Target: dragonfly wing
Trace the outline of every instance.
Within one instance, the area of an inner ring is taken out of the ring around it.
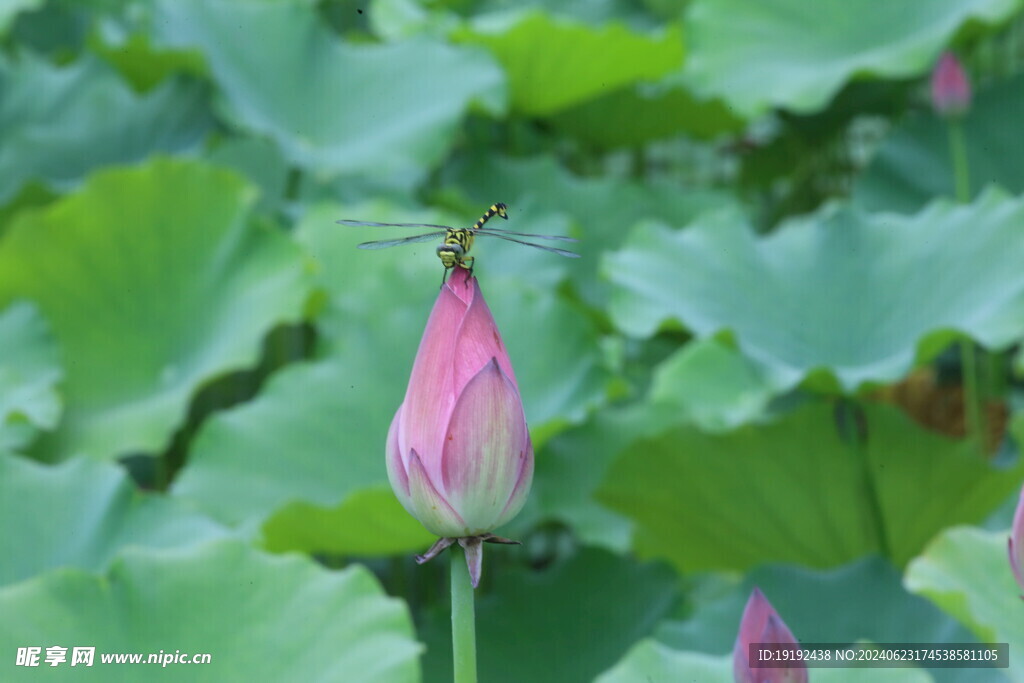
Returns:
[[[356,245],[361,249],[380,249],[398,245],[429,241],[445,235],[445,231],[438,231],[414,236],[390,240],[384,240],[367,242]]]
[[[577,239],[565,236],[536,234],[514,232],[495,228],[481,228],[474,231],[475,233],[484,234],[489,234],[498,237],[510,236],[513,237],[526,237],[530,238],[550,240],[570,242],[578,242]]]
[[[476,231],[485,236],[491,236],[508,241],[536,248],[570,258],[580,258],[579,254],[569,251],[532,243],[520,240],[493,232],[488,232]]]
[[[354,226],[359,227],[363,226],[376,227],[389,227],[412,228],[424,228],[440,230],[445,230],[452,229],[447,226],[430,224],[406,223],[388,223],[361,221],[342,219],[344,220],[337,220],[336,223],[348,226]]]

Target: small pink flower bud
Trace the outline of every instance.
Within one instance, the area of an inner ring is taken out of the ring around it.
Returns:
[[[1011,534],[1008,540],[1009,563],[1019,586],[1024,590],[1024,488],[1022,488],[1021,495],[1016,509],[1011,528]]]
[[[753,643],[776,643],[788,645],[798,645],[797,641],[781,618],[758,588],[754,587],[742,616],[733,654],[734,679],[738,683],[808,683],[808,672],[803,662],[796,662],[791,666],[782,668],[762,667],[751,667],[749,657],[749,646]]]
[[[943,53],[932,74],[931,83],[931,94],[933,106],[936,112],[945,117],[956,117],[965,113],[969,107],[971,99],[971,88],[966,74],[961,64],[952,52]]]
[[[417,353],[405,397],[392,422],[387,439],[386,462],[390,483],[401,504],[432,533],[448,539],[481,536],[512,519],[524,504],[531,485],[534,465],[533,451],[516,380],[508,356],[491,313],[475,278],[457,268],[440,292],[430,316]]]

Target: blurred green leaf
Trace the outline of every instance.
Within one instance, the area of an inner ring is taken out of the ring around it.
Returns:
[[[609,176],[585,177],[574,174],[559,164],[552,155],[521,159],[488,154],[469,158],[460,166],[455,168],[453,180],[475,200],[484,205],[495,200],[508,203],[511,218],[519,225],[523,215],[556,213],[570,216],[579,227],[580,243],[572,248],[584,257],[569,264],[594,268],[601,252],[621,245],[628,235],[628,228],[645,219],[655,219],[674,224],[682,224],[711,209],[726,206],[736,201],[727,193],[701,188],[682,188],[677,184],[656,179],[646,182],[619,179]]]
[[[860,78],[907,79],[929,72],[938,55],[962,25],[970,21],[993,25],[1002,23],[1021,7],[1018,0],[898,0],[864,7],[841,0],[823,0],[810,4],[802,0],[763,0],[754,4],[743,0],[694,0],[687,11],[686,36],[690,51],[686,68],[698,91],[710,97],[721,97],[741,116],[751,119],[774,107],[801,113],[819,112],[848,81]]]
[[[57,392],[57,385],[62,373],[59,361],[59,353],[48,324],[34,305],[25,301],[13,303],[0,311],[0,435],[0,450],[20,448],[27,444],[37,429],[51,429],[56,425],[61,409],[61,402]]]
[[[161,495],[140,493],[121,467],[87,458],[74,458],[56,466],[43,465],[18,457],[0,455],[0,551],[6,559],[0,566],[0,585],[13,583],[50,569],[72,567],[95,571],[106,570],[113,558],[123,547],[173,548],[207,543],[225,535],[224,529],[212,521]]]
[[[42,6],[44,0],[3,0],[0,4],[0,36],[5,33],[19,13],[37,9]]]
[[[465,43],[483,45],[493,52],[508,74],[511,103],[514,111],[527,116],[549,115],[637,81],[657,79],[682,64],[683,48],[678,29],[670,28],[655,36],[641,35],[617,22],[597,28],[534,10],[481,16],[465,29],[454,33],[455,39]]]
[[[382,556],[426,548],[437,539],[403,508],[388,485],[380,485],[375,488],[357,490],[346,497],[341,504],[332,508],[325,508],[304,503],[293,503],[283,508],[267,521],[263,528],[266,549],[276,552],[295,550],[309,552],[329,552],[339,554],[363,556]]]
[[[713,656],[699,653],[674,650],[654,640],[644,639],[632,648],[620,662],[597,678],[594,683],[642,683],[652,681],[681,681],[688,680],[712,683],[730,683],[734,682],[732,659],[731,655]]]
[[[232,540],[172,551],[128,550],[104,575],[96,575],[77,570],[57,570],[0,590],[0,649],[13,653],[17,647],[59,645],[70,648],[78,645],[97,648],[93,667],[63,665],[47,673],[76,681],[110,681],[114,670],[99,663],[101,653],[210,653],[209,664],[184,665],[168,664],[159,678],[179,681],[286,680],[418,681],[417,657],[422,647],[414,640],[411,619],[402,601],[387,597],[371,574],[359,565],[340,572],[327,571],[305,558],[268,556]]]
[[[881,552],[898,565],[909,561],[943,526],[981,520],[1019,481],[1024,465],[1002,471],[977,458],[969,442],[957,443],[915,427],[906,416],[887,406],[865,406],[868,441],[863,453],[838,435],[829,405],[803,407],[771,425],[744,428],[714,437],[685,426],[630,446],[610,468],[597,498],[638,524],[635,546],[643,557],[665,557],[682,571],[717,569],[744,570],[764,562],[789,562],[820,568],[838,565],[871,552]]]
[[[520,277],[488,277],[487,263],[483,262],[479,276],[482,289],[497,322],[514,367],[535,446],[542,445],[547,436],[563,428],[566,423],[577,423],[583,420],[589,411],[603,403],[608,375],[601,367],[602,359],[598,344],[598,335],[593,325],[578,308],[571,305],[550,288],[531,286],[526,269]],[[529,251],[515,245],[502,246],[502,252],[514,250]],[[496,249],[487,244],[488,254],[492,258]],[[552,257],[530,253],[531,257],[548,258]]]
[[[814,371],[831,373],[844,391],[853,391],[867,381],[894,381],[911,369],[917,348],[925,346],[933,352],[954,340],[951,330],[959,330],[991,348],[999,348],[1024,335],[1024,201],[991,190],[967,207],[937,201],[911,218],[865,214],[853,208],[827,212],[781,229],[768,238],[759,238],[732,212],[705,216],[687,230],[678,232],[647,224],[632,232],[627,246],[604,259],[604,271],[616,286],[610,309],[614,321],[626,334],[647,337],[666,321],[678,320],[699,336],[708,336],[726,328],[734,331],[739,349],[765,369],[770,384],[789,388]]]
[[[150,90],[169,77],[180,73],[203,77],[207,75],[201,56],[191,51],[165,50],[154,47],[150,36],[145,33],[124,33],[125,29],[108,20],[99,24],[99,31],[91,37],[91,45],[95,52],[110,62],[137,91],[144,92]]]
[[[551,119],[551,123],[564,134],[584,141],[601,149],[641,145],[680,134],[702,139],[709,139],[723,134],[739,132],[744,124],[719,100],[705,101],[698,99],[685,86],[678,84],[672,76],[664,81],[631,85],[560,112]]]
[[[230,524],[265,521],[280,508],[291,505],[269,530],[271,547],[292,547],[296,543],[341,553],[346,551],[329,539],[337,533],[316,541],[281,537],[281,529],[301,527],[295,520],[301,512],[310,515],[310,529],[323,527],[316,521],[332,513],[314,508],[340,506],[334,514],[345,515],[345,498],[361,491],[388,485],[384,463],[384,444],[388,426],[401,398],[405,386],[385,381],[377,385],[380,374],[370,359],[375,358],[371,340],[364,335],[363,347],[350,349],[351,357],[362,362],[345,362],[337,357],[287,368],[274,375],[255,400],[213,416],[198,432],[186,465],[173,485],[172,495],[193,501],[216,518]],[[383,507],[373,514],[389,519],[393,503],[375,499],[361,503],[360,510],[373,501]],[[398,394],[395,399],[385,402],[378,397]],[[422,539],[418,542],[407,550],[421,549]]]
[[[949,123],[929,112],[920,112],[899,125],[880,146],[867,169],[854,180],[853,200],[868,209],[915,212],[936,196],[954,196],[954,184],[951,157]],[[997,184],[1017,195],[1024,189],[1024,155],[1017,153],[1019,134],[1019,117],[1015,114],[1024,108],[1024,74],[978,92],[962,123],[972,197],[989,184]]]
[[[669,610],[676,599],[676,581],[663,565],[639,565],[601,550],[584,549],[569,560],[542,572],[512,571],[492,577],[501,590],[479,596],[476,611],[479,671],[487,673],[487,680],[495,683],[506,681],[539,683],[590,680],[617,660],[632,643],[649,633],[654,624]],[[447,608],[432,614],[419,630],[427,648],[424,664],[426,681],[451,680],[450,620]],[[505,546],[485,546],[484,583],[488,583],[487,554],[511,551]]]
[[[4,130],[4,143],[0,148],[0,204],[16,193],[23,184],[35,178],[61,190],[69,189],[91,171],[104,165],[137,162],[156,152],[176,152],[197,147],[204,139],[211,125],[206,89],[198,83],[177,79],[170,80],[146,95],[137,95],[106,65],[96,59],[87,57],[65,67],[56,67],[26,51],[16,58],[0,57],[0,130]]]
[[[544,521],[554,520],[566,524],[583,543],[622,552],[628,549],[633,524],[627,517],[600,504],[593,497],[605,478],[609,467],[620,452],[636,441],[658,435],[674,420],[676,412],[673,408],[665,409],[635,404],[626,408],[607,408],[597,412],[583,425],[559,435],[547,443],[537,455],[534,482],[530,500],[523,514]]]
[[[137,169],[103,171],[90,178],[82,190],[40,211],[20,213],[0,244],[0,305],[19,297],[34,300],[51,323],[62,349],[66,375],[64,384],[65,416],[54,436],[45,440],[44,452],[51,458],[82,452],[106,459],[137,451],[152,452],[163,448],[183,419],[189,398],[200,384],[218,374],[252,364],[258,356],[262,335],[276,323],[297,318],[308,291],[299,251],[284,235],[247,224],[255,192],[232,174],[199,163],[159,160]]]
[[[1010,678],[1016,681],[1024,680],[1024,653],[1019,645],[1024,642],[1024,603],[1018,597],[1021,591],[1014,580],[1007,554],[1008,532],[990,532],[969,528],[955,528],[943,532],[907,568],[905,582],[908,590],[922,595],[962,622],[983,642],[1010,642]]]
[[[659,22],[647,9],[633,0],[479,0],[467,3],[468,9],[479,15],[520,12],[526,10],[549,15],[558,18],[598,26],[615,21],[621,22],[637,30],[649,30]]]
[[[210,162],[233,169],[245,177],[260,189],[259,200],[256,206],[256,212],[269,212],[279,209],[284,201],[288,179],[288,166],[276,145],[264,139],[251,137],[237,137],[227,139],[209,151],[207,158]]]
[[[357,251],[356,244],[367,240],[373,229],[354,229],[334,224],[340,218],[381,218],[367,208],[349,214],[334,207],[323,207],[306,215],[295,231],[318,270],[318,282],[327,298],[318,322],[322,360],[285,369],[274,376],[254,401],[215,416],[199,431],[186,466],[173,486],[173,494],[194,500],[219,519],[234,524],[252,520],[263,521],[288,504],[305,503],[283,511],[267,530],[272,547],[291,547],[294,542],[345,553],[336,531],[318,539],[283,537],[284,529],[299,529],[302,515],[308,514],[310,528],[322,528],[319,520],[332,514],[346,515],[348,497],[388,485],[384,461],[385,439],[390,422],[403,397],[418,342],[437,291],[442,269],[431,245],[373,252]],[[366,497],[357,506],[361,513],[388,519],[394,515],[394,501]],[[401,534],[412,544],[402,550],[422,550],[423,539],[405,529]],[[337,507],[333,514],[310,506]]]
[[[609,284],[597,274],[601,252],[619,247],[628,236],[630,227],[645,219],[656,219],[672,224],[684,224],[706,210],[735,204],[735,199],[727,193],[703,188],[682,188],[675,183],[653,179],[649,182],[627,181],[608,176],[582,177],[569,172],[551,156],[517,159],[488,154],[473,156],[455,169],[452,180],[458,189],[484,205],[498,200],[507,203],[516,226],[553,218],[571,219],[576,229],[568,233],[581,240],[572,247],[582,258],[559,264],[561,278],[567,273],[590,305],[603,309]],[[542,229],[523,229],[527,232],[542,232]],[[539,256],[532,261],[543,262]]]
[[[655,368],[649,401],[675,406],[685,415],[685,419],[707,431],[720,431],[734,428],[763,414],[773,393],[752,363],[734,350],[714,339],[695,340],[686,345]]]
[[[375,0],[368,8],[368,18],[373,34],[388,42],[404,39],[421,34],[446,38],[461,20],[458,15],[441,7],[426,8],[419,0]]]
[[[15,195],[7,200],[5,204],[0,203],[0,240],[15,216],[20,212],[25,210],[42,207],[52,202],[60,196],[39,181],[30,181],[22,186],[20,191]]]
[[[290,163],[321,177],[344,172],[420,177],[447,154],[453,142],[458,123],[472,104],[497,113],[504,108],[501,71],[479,50],[456,48],[423,38],[385,45],[341,43],[320,20],[310,2],[298,0],[276,2],[237,0],[211,3],[200,0],[158,0],[154,27],[163,43],[173,47],[198,49],[206,59],[223,97],[224,113],[238,128],[268,136],[279,145]]]

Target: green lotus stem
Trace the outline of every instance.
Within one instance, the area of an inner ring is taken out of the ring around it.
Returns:
[[[965,339],[960,342],[961,363],[963,380],[965,419],[966,423],[965,428],[967,438],[974,443],[980,454],[984,447],[983,428],[978,381],[978,371],[974,346],[973,342],[969,339]]]
[[[980,452],[984,448],[982,415],[981,411],[978,374],[974,345],[971,340],[966,339],[960,342],[960,351],[964,393],[965,429],[967,438],[974,443]],[[962,123],[959,118],[952,118],[948,124],[951,160],[954,179],[955,199],[961,203],[966,203],[970,200],[969,167]]]
[[[951,158],[954,181],[954,196],[959,203],[967,203],[970,199],[969,166],[967,157],[966,144],[961,120],[955,119],[950,121],[948,127]]]
[[[848,442],[855,458],[864,469],[865,477],[868,484],[869,504],[873,509],[877,525],[876,529],[880,554],[884,557],[893,558],[893,550],[889,537],[885,521],[886,517],[881,499],[881,485],[876,476],[874,467],[867,446],[867,434],[871,427],[867,421],[867,417],[861,404],[854,399],[843,400],[841,407],[845,412],[849,421],[848,430]]]
[[[474,600],[473,590],[463,548],[456,542],[451,547],[450,552],[452,561],[451,572],[452,630],[454,683],[477,683]]]

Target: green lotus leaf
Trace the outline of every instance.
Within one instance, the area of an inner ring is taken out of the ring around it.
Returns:
[[[202,142],[211,126],[206,89],[197,83],[179,79],[169,80],[148,94],[138,96],[109,67],[98,60],[87,58],[63,67],[56,67],[28,51],[15,58],[0,57],[0,127],[4,132],[4,144],[0,146],[0,204],[17,193],[23,184],[34,179],[63,190],[75,185],[88,173],[104,165],[137,162],[156,152],[173,152],[194,148]]]
[[[15,449],[27,445],[36,429],[53,429],[60,414],[61,403],[56,387],[61,375],[57,346],[49,328],[36,306],[24,301],[15,303],[0,311],[0,347],[3,351],[0,357],[0,449]]]
[[[568,171],[551,156],[538,156],[524,159],[510,158],[487,154],[473,157],[455,171],[456,182],[473,198],[483,204],[501,200],[508,204],[511,218],[517,226],[526,216],[535,218],[539,214],[562,214],[570,216],[580,227],[580,243],[571,247],[584,257],[569,264],[593,269],[603,251],[618,247],[628,235],[626,228],[646,219],[655,219],[673,223],[685,222],[708,210],[735,202],[727,194],[709,191],[680,192],[677,184],[663,182],[624,182],[610,177],[592,178],[578,176]],[[516,229],[510,221],[508,229]]]
[[[380,556],[401,553],[428,547],[436,538],[401,506],[390,487],[384,484],[354,491],[337,506],[330,508],[304,503],[291,503],[273,515],[263,526],[266,549],[276,552],[292,550],[362,556]]]
[[[530,116],[549,115],[638,81],[656,79],[681,66],[684,51],[678,29],[672,28],[654,36],[639,34],[619,23],[610,23],[598,28],[538,11],[483,15],[468,28],[454,33],[455,39],[465,43],[485,46],[496,56],[508,75],[512,108],[518,113]]]
[[[520,516],[527,524],[555,521],[568,525],[583,543],[625,553],[629,548],[633,525],[627,517],[600,504],[594,498],[617,455],[635,442],[656,436],[678,422],[679,410],[670,402],[653,404],[639,403],[624,407],[607,407],[594,413],[586,422],[551,439],[537,459],[534,482],[529,501]]]
[[[632,0],[526,0],[481,0],[476,3],[463,3],[463,9],[471,11],[479,15],[510,13],[526,9],[560,18],[598,26],[614,21],[620,21],[636,29],[650,29],[661,21],[647,8]],[[501,22],[500,15],[494,18]]]
[[[567,171],[550,156],[517,159],[488,154],[473,156],[455,171],[453,191],[462,192],[484,205],[497,201],[508,203],[511,217],[509,227],[531,222],[538,227],[525,232],[561,232],[581,239],[572,247],[582,258],[563,262],[557,257],[540,256],[530,250],[520,250],[520,259],[530,258],[530,272],[535,272],[540,263],[556,263],[558,277],[542,280],[554,286],[567,273],[584,298],[595,307],[604,308],[608,294],[608,283],[596,273],[603,252],[620,246],[629,234],[628,228],[645,219],[656,219],[675,224],[688,222],[706,210],[735,205],[735,199],[729,194],[713,190],[697,190],[681,192],[677,184],[653,180],[649,182],[625,182],[611,177],[585,178]],[[517,263],[514,267],[523,274],[525,265]],[[567,220],[574,229],[569,230],[563,225]]]
[[[713,338],[709,338],[688,344],[668,358],[655,369],[650,396],[652,402],[668,404],[679,408],[689,421],[707,431],[720,431],[734,428],[762,415],[774,393],[759,374],[757,368],[747,359]]]
[[[175,74],[190,74],[203,79],[208,76],[201,56],[193,52],[181,50],[165,50],[154,46],[151,36],[144,32],[131,32],[131,20],[122,24],[113,17],[107,17],[105,21],[98,22],[98,31],[90,37],[90,48],[113,65],[125,79],[139,92],[148,91]],[[108,9],[113,13],[124,9],[116,6]],[[138,16],[138,8],[125,14]]]
[[[315,540],[289,539],[277,532],[295,526],[298,513],[309,512],[311,528],[323,528],[313,520],[334,513],[344,514],[347,497],[388,485],[384,462],[384,444],[389,424],[405,392],[412,361],[443,270],[433,253],[434,245],[377,251],[358,251],[355,245],[379,234],[370,228],[354,229],[334,224],[340,217],[412,221],[411,215],[383,214],[368,207],[343,212],[336,207],[322,207],[307,214],[295,231],[318,269],[317,280],[327,296],[318,323],[322,359],[290,367],[276,374],[253,401],[213,416],[198,432],[187,463],[171,490],[174,494],[194,501],[217,518],[234,525],[248,520],[266,521],[280,507],[282,518],[270,523],[268,542],[275,548],[302,542],[338,552],[356,551],[329,541],[330,536]],[[374,501],[384,519],[393,515],[393,501],[365,498],[359,509]],[[422,539],[405,550],[422,550]],[[435,223],[432,215],[420,219]]]
[[[96,0],[81,0],[81,2],[42,2],[34,5],[29,11],[19,12],[10,23],[4,44],[17,47],[12,52],[24,51],[44,56],[55,63],[65,63],[78,59],[86,42],[90,19],[87,10],[100,9],[107,3]]]
[[[378,0],[369,5],[367,21],[373,34],[388,43],[424,34],[446,38],[461,22],[461,18],[446,7],[439,6],[427,7],[415,0]]]
[[[424,38],[383,45],[342,43],[321,20],[312,4],[303,0],[206,2],[202,0],[158,0],[154,26],[160,41],[170,47],[196,49],[202,53],[223,96],[224,113],[237,127],[273,138],[291,164],[323,177],[341,173],[368,173],[386,177],[401,175],[419,177],[448,153],[460,121],[472,104],[496,113],[504,108],[501,71],[479,50],[458,48]]]
[[[935,196],[954,196],[954,180],[950,142],[950,123],[930,112],[920,112],[898,125],[876,151],[868,168],[855,179],[853,201],[871,210],[892,210],[910,213],[917,211]],[[1019,131],[1017,112],[1024,106],[1024,76],[1019,76],[979,91],[961,122],[967,156],[968,179],[973,197],[988,184],[995,183],[1017,194],[1024,190],[1024,156],[1015,152]]]
[[[642,145],[681,134],[700,139],[711,139],[724,134],[741,132],[744,122],[719,100],[704,101],[698,98],[692,93],[677,71],[659,81],[636,83],[562,111],[550,118],[550,122],[564,134],[584,141],[601,149]]]
[[[989,532],[973,528],[961,527],[944,531],[907,567],[905,581],[906,589],[924,596],[967,626],[981,642],[1009,642],[1010,671],[1012,680],[1020,680],[1020,672],[1024,670],[1024,654],[1019,645],[1024,642],[1024,602],[1019,597],[1021,590],[1014,580],[1007,553],[1008,532]]]
[[[139,168],[98,173],[78,192],[40,211],[20,213],[0,244],[0,306],[21,297],[34,300],[51,324],[62,349],[66,375],[63,387],[66,414],[52,438],[46,439],[41,451],[49,457],[62,457],[79,451],[106,458],[142,451],[151,453],[163,448],[184,418],[188,401],[198,386],[218,374],[250,365],[258,358],[262,337],[274,324],[297,319],[308,292],[300,251],[283,233],[248,224],[255,192],[233,174],[200,163],[159,160]]]
[[[44,465],[18,457],[0,455],[0,550],[6,559],[0,568],[0,585],[16,582],[50,569],[72,567],[95,571],[107,570],[113,557],[125,546],[171,548],[200,544],[224,536],[225,530],[213,521],[160,494],[141,494],[121,467],[87,458],[74,458],[56,466]]]
[[[675,650],[652,639],[644,639],[634,646],[618,664],[595,679],[595,683],[640,683],[644,681],[683,680],[705,681],[709,683],[730,683],[734,680],[732,659],[731,655],[714,656],[700,653]]]
[[[288,166],[277,146],[267,140],[249,137],[237,137],[228,139],[210,150],[206,158],[209,162],[230,168],[241,174],[261,190],[256,208],[257,213],[273,212],[280,209],[285,196],[288,179]]]
[[[562,430],[568,424],[581,422],[591,410],[602,404],[606,397],[605,386],[610,381],[609,374],[603,367],[597,330],[581,311],[548,288],[534,286],[521,274],[529,273],[530,259],[559,257],[539,256],[531,250],[510,244],[493,245],[489,242],[485,247],[488,259],[510,261],[513,252],[527,263],[518,276],[489,277],[483,260],[479,276],[483,290],[509,352],[518,381],[535,448],[541,448],[549,436]]]
[[[634,543],[641,556],[665,557],[681,570],[726,569],[743,570],[765,562],[790,562],[820,568],[838,565],[872,552],[880,552],[899,565],[908,562],[939,530],[953,524],[980,521],[1018,484],[1024,465],[1000,470],[979,459],[968,442],[956,442],[923,430],[893,407],[865,405],[864,416],[868,438],[863,450],[839,436],[832,406],[810,404],[767,426],[748,426],[716,437],[685,426],[630,445],[609,469],[597,498],[638,524]]]
[[[635,641],[649,634],[655,623],[667,614],[677,599],[677,579],[664,565],[640,564],[607,552],[586,548],[570,559],[541,572],[518,568],[495,573],[497,590],[478,601],[476,612],[478,665],[494,683],[523,682],[589,681],[621,657]],[[427,650],[424,660],[425,679],[438,681],[451,679],[450,613],[447,607],[431,614],[419,629]],[[483,583],[488,581],[488,556],[515,551],[508,546],[485,545]]]
[[[318,520],[334,515],[345,516],[347,497],[388,484],[384,464],[384,442],[393,412],[401,401],[404,385],[384,381],[368,359],[376,357],[370,336],[362,334],[362,346],[349,346],[350,359],[361,358],[361,363],[336,357],[286,368],[274,375],[255,400],[213,416],[197,433],[188,461],[171,488],[172,495],[191,501],[221,521],[231,524],[267,521],[278,510],[281,516],[270,524],[268,542],[273,549],[298,547],[342,553],[356,550],[331,540],[349,538],[335,531],[310,541],[311,530],[325,528]],[[357,507],[365,511],[372,503],[380,507],[370,517],[392,518],[392,501],[371,498]],[[297,521],[300,516],[308,517],[309,533]],[[406,551],[423,549],[421,537]],[[294,538],[283,535],[288,528],[299,534]],[[354,519],[361,528],[366,520]]]
[[[13,221],[13,217],[22,211],[45,206],[57,199],[60,195],[39,181],[30,181],[22,186],[21,190],[0,207],[0,240]]]
[[[940,200],[912,217],[869,215],[852,208],[828,212],[785,227],[768,238],[759,238],[732,212],[706,216],[684,232],[646,224],[633,232],[627,245],[604,260],[604,271],[616,286],[610,310],[617,327],[630,335],[648,336],[667,321],[680,321],[701,338],[730,328],[742,353],[760,364],[772,386],[789,387],[816,371],[833,376],[842,390],[853,391],[866,382],[896,381],[912,367],[918,347],[931,354],[954,339],[949,330],[960,330],[988,347],[1000,348],[1024,335],[1024,201],[990,190],[970,206],[956,206]]]
[[[173,550],[129,549],[105,573],[98,575],[71,569],[50,572],[0,589],[0,650],[14,654],[18,647],[41,647],[60,646],[68,648],[66,662],[45,672],[76,681],[107,681],[128,675],[125,671],[158,671],[161,681],[290,680],[419,681],[419,644],[414,640],[412,622],[403,602],[387,596],[370,572],[358,564],[339,572],[325,570],[307,558],[270,556],[233,540]],[[210,654],[209,664],[118,665],[101,663],[101,655],[113,653]],[[72,647],[95,647],[93,667],[71,666]]]
[[[823,0],[810,4],[800,0],[768,0],[752,3],[741,0],[696,0],[689,7],[686,24],[689,50],[686,70],[699,92],[725,100],[740,115],[750,119],[774,107],[810,114],[822,109],[847,82],[858,78],[905,79],[929,73],[939,53],[964,23],[1000,24],[1020,8],[1018,0],[906,0],[872,5],[870,10],[843,0]]]
[[[5,0],[0,6],[0,36],[5,33],[19,13],[37,9],[43,4],[43,0]]]

